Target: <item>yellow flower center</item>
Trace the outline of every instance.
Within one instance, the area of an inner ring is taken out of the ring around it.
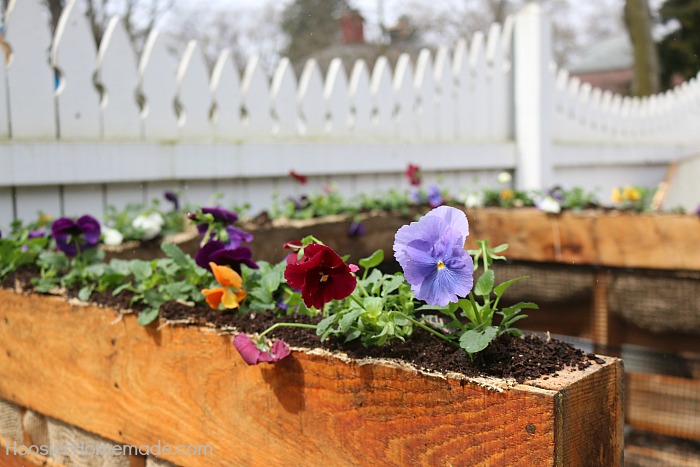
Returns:
[[[320,282],[326,282],[328,280],[329,276],[327,274],[323,274],[320,280]]]
[[[443,261],[439,261],[437,265],[437,269],[440,270],[444,268],[445,266],[444,262]]]

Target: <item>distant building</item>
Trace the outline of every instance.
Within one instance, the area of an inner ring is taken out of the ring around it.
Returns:
[[[583,82],[587,82],[596,87],[624,95],[630,94],[634,75],[634,61],[633,48],[629,37],[626,33],[622,33],[601,41],[587,49],[581,58],[569,67],[570,75],[578,77]]]

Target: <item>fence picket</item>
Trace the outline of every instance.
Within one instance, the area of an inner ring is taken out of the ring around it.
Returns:
[[[373,127],[375,135],[385,139],[393,137],[393,113],[395,105],[394,95],[392,87],[392,77],[390,65],[388,59],[384,56],[380,56],[375,63],[370,80],[370,90],[372,98],[374,112]]]
[[[309,59],[305,64],[299,82],[299,87],[297,96],[297,100],[303,122],[303,135],[308,136],[319,136],[325,134],[327,109],[323,93],[323,81],[320,70],[315,59]]]
[[[436,138],[436,109],[435,86],[431,54],[428,49],[422,49],[419,54],[416,65],[415,81],[414,84],[416,90],[417,104],[416,110],[417,120],[416,134],[424,141],[434,141]]]
[[[213,69],[211,79],[210,86],[213,102],[213,131],[216,141],[233,141],[240,136],[242,124],[241,119],[240,79],[238,71],[232,61],[230,50],[226,49],[221,52]]]
[[[94,40],[86,18],[79,10],[76,0],[70,0],[65,6],[57,26],[51,54],[52,64],[59,73],[59,82],[56,94],[58,117],[58,133],[61,140],[96,140],[100,137],[99,122],[99,98],[92,81],[96,66],[96,50]]]
[[[3,48],[4,44],[0,41],[0,139],[6,139],[10,137],[10,125],[9,104],[7,98],[8,92],[6,74],[6,54]]]
[[[11,59],[6,72],[6,76],[8,88],[12,138],[16,140],[51,140],[57,137],[54,95],[55,81],[54,73],[46,59],[46,51],[51,44],[51,36],[45,20],[44,9],[41,0],[14,0],[9,3],[6,17],[7,29],[5,39],[12,51]]]
[[[212,97],[210,87],[210,77],[200,48],[196,41],[189,41],[181,59],[176,76],[176,98],[179,105],[179,116],[180,140],[185,141],[211,141],[213,134],[213,129],[210,118],[212,103]]]
[[[270,93],[271,92],[272,107],[275,117],[275,125],[274,132],[277,136],[284,137],[297,136],[299,129],[299,114],[296,99],[297,87],[297,83],[293,68],[290,61],[285,57],[279,63],[273,76]]]
[[[372,105],[369,76],[366,64],[362,59],[355,61],[351,74],[349,86],[351,106],[353,110],[352,117],[352,132],[354,136],[367,136],[371,135],[373,130],[371,121],[372,113]]]
[[[101,135],[104,140],[140,140],[139,108],[136,100],[137,80],[137,68],[136,57],[121,19],[114,16],[109,22],[101,41],[97,57],[97,65],[96,80],[102,88],[102,93],[100,105],[101,121]]]
[[[177,63],[168,51],[164,38],[158,30],[153,30],[146,41],[139,65],[139,89],[143,99],[143,110],[141,114],[143,128],[142,131],[144,139],[148,141],[175,141],[178,133],[178,125],[175,110],[176,83],[175,78]]]
[[[471,74],[471,80],[473,103],[470,111],[473,112],[476,117],[473,122],[474,133],[477,139],[482,140],[486,139],[487,126],[490,119],[491,110],[488,105],[487,84],[487,67],[484,46],[484,35],[480,32],[476,32],[472,38],[469,50],[469,63]]]
[[[456,86],[455,102],[456,122],[456,138],[461,139],[466,139],[473,138],[474,134],[473,122],[475,118],[472,108],[474,100],[471,79],[471,72],[469,64],[467,41],[460,37],[456,44],[453,57],[453,74]]]
[[[268,78],[262,68],[259,57],[255,56],[250,59],[246,66],[241,83],[242,100],[245,115],[244,124],[245,135],[253,138],[268,137],[271,133],[273,127],[273,123],[271,115],[271,102],[268,82]]]
[[[329,113],[328,128],[328,133],[338,137],[346,136],[349,132],[350,116],[350,101],[348,91],[348,83],[343,61],[339,58],[335,58],[330,63],[326,77],[324,88],[324,97],[327,103]]]
[[[436,85],[436,136],[439,141],[448,141],[453,140],[455,136],[454,105],[454,78],[452,72],[452,67],[449,48],[444,47],[440,47],[436,54],[435,61],[434,78]]]
[[[393,90],[395,94],[396,107],[395,126],[396,137],[399,141],[406,142],[412,141],[415,137],[414,131],[415,125],[414,117],[415,99],[415,94],[413,69],[410,57],[406,52],[400,55],[396,65],[393,83]]]

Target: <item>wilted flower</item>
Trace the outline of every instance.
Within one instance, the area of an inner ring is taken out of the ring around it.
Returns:
[[[66,217],[60,218],[53,222],[51,226],[51,233],[56,242],[56,247],[70,257],[76,256],[79,252],[89,248],[95,247],[99,242],[101,231],[99,222],[93,217],[89,215],[83,215],[76,221]]]
[[[503,171],[504,172],[500,172],[497,176],[497,181],[502,184],[510,183],[512,180],[512,176],[509,172]]]
[[[421,174],[419,166],[413,164],[409,164],[405,174],[408,179],[410,184],[414,186],[417,186],[421,184]]]
[[[179,197],[175,192],[168,190],[167,189],[164,193],[164,198],[169,201],[173,204],[173,210],[177,210],[176,211],[180,209],[180,202]]]
[[[298,173],[293,170],[289,170],[289,175],[295,179],[295,180],[301,184],[306,184],[307,182],[307,177]]]
[[[288,346],[284,341],[279,340],[274,343],[269,350],[261,350],[246,334],[237,334],[233,341],[235,347],[241,356],[248,365],[255,365],[261,363],[272,363],[280,360],[290,355],[291,351]]]
[[[157,212],[152,212],[148,213],[142,213],[135,217],[132,222],[132,227],[142,232],[143,236],[143,240],[151,240],[159,235],[165,222],[165,221],[161,214]]]
[[[228,266],[240,274],[241,270],[241,264],[245,264],[252,269],[258,269],[258,265],[252,260],[252,251],[247,246],[240,246],[236,248],[230,248],[222,242],[216,241],[210,241],[201,247],[195,255],[195,263],[201,267],[211,271],[210,264],[214,263],[221,266]]]
[[[537,200],[535,203],[538,209],[542,210],[544,212],[553,214],[557,214],[561,212],[561,206],[558,201],[551,196],[546,196]]]
[[[327,246],[318,244],[311,244],[304,247],[302,258],[288,262],[284,275],[287,282],[290,286],[301,291],[304,304],[308,307],[322,308],[324,304],[333,300],[340,300],[350,295],[356,287],[357,279],[352,273],[350,268],[333,249]]]
[[[232,309],[239,308],[241,302],[246,296],[246,291],[242,289],[242,278],[237,272],[226,266],[219,266],[212,262],[209,266],[217,281],[222,286],[211,289],[204,289],[200,292],[205,296],[207,302],[212,309],[218,309],[221,304],[227,309]]]
[[[447,206],[441,206],[432,210],[418,221],[402,227],[397,231],[393,248],[397,260],[403,269],[406,280],[410,283],[415,296],[431,305],[444,306],[468,294],[473,284],[473,260],[464,247],[469,230],[468,220],[463,211]]]
[[[442,205],[443,201],[442,195],[438,186],[432,183],[428,189],[428,198],[429,204],[432,208]]]
[[[123,241],[123,234],[117,230],[109,227],[105,227],[102,229],[103,239],[103,243],[106,245],[113,245],[111,246],[121,245]]]
[[[348,229],[348,236],[353,237],[359,237],[364,235],[366,231],[365,227],[363,223],[359,221],[355,221],[353,222],[352,222]]]

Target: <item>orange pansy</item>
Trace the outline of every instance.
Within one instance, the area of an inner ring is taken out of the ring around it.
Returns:
[[[227,266],[219,266],[211,261],[210,266],[217,281],[222,287],[218,287],[210,289],[203,289],[202,293],[205,297],[207,302],[211,308],[218,309],[222,303],[226,309],[233,309],[238,308],[240,303],[246,296],[246,291],[242,289],[242,277],[235,271]]]

